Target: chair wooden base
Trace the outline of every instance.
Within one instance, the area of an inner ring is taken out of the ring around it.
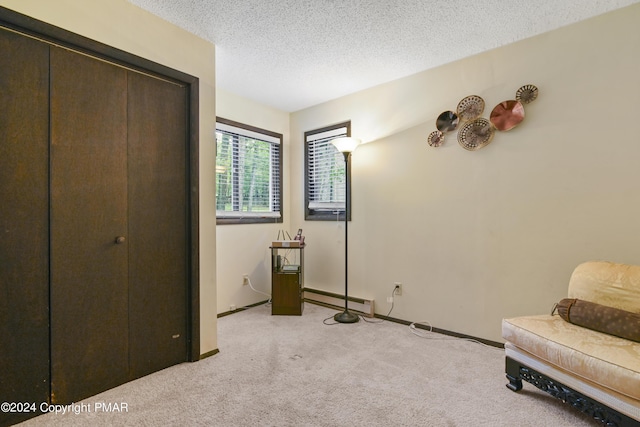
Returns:
[[[506,357],[506,376],[509,381],[506,387],[515,392],[521,390],[523,386],[522,380],[530,383],[539,389],[544,391],[570,405],[580,411],[589,415],[606,426],[617,427],[636,427],[640,426],[639,422],[621,413],[554,380],[509,357]]]

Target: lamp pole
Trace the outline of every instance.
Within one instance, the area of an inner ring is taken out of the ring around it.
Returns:
[[[350,175],[349,171],[351,154],[360,142],[360,140],[353,138],[339,138],[331,142],[344,154],[346,180],[345,181],[346,190],[345,211],[344,218],[345,222],[344,226],[345,230],[345,308],[343,312],[335,315],[334,320],[340,323],[355,323],[359,321],[359,316],[348,311],[348,223],[350,211],[351,194],[350,183]]]

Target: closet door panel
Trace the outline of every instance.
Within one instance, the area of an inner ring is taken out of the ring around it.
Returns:
[[[130,352],[131,376],[135,378],[187,360],[187,285],[188,281],[187,254],[188,249],[187,198],[187,93],[185,88],[172,83],[136,73],[130,71],[128,92],[129,178],[129,238]]]
[[[48,251],[49,247],[48,138],[49,47],[42,43],[0,28],[0,305],[0,402],[47,402],[49,394],[49,264]],[[17,422],[27,417],[18,414],[0,413],[0,425]]]
[[[128,377],[128,261],[127,188],[127,72],[123,69],[64,49],[51,47],[51,376],[52,402],[69,403],[100,392],[126,382]]]

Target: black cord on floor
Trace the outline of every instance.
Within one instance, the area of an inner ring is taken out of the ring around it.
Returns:
[[[331,326],[331,325],[335,325],[340,324],[339,322],[329,323],[326,322],[330,319],[333,319],[334,317],[333,315],[323,320],[323,324]]]
[[[393,311],[395,298],[394,299],[395,288],[396,290],[395,284],[393,290],[392,288],[391,299],[391,307],[386,317],[389,317],[392,311]],[[373,324],[381,323],[385,322],[385,319],[375,320],[376,321],[366,320],[365,316],[360,315],[363,321],[367,322],[368,323],[375,323]]]

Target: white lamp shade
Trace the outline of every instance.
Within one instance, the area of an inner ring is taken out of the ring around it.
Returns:
[[[357,138],[347,137],[337,138],[332,140],[331,143],[341,152],[346,153],[350,153],[354,151],[361,142],[361,140]]]

